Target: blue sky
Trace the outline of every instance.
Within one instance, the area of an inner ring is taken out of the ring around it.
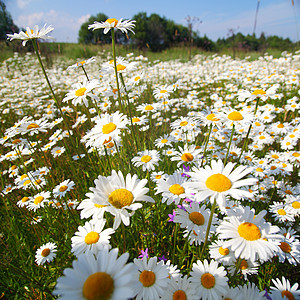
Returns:
[[[156,13],[180,24],[187,25],[186,18],[189,16],[199,18],[202,22],[194,25],[194,30],[197,30],[202,37],[205,33],[210,39],[215,40],[220,37],[227,37],[229,29],[233,29],[237,32],[239,31],[245,34],[252,34],[253,30],[257,0],[140,0],[46,0],[5,0],[7,9],[11,14],[14,21],[19,27],[23,27],[37,25],[42,26],[46,23],[53,26],[54,30],[51,35],[59,42],[77,42],[79,28],[91,15],[95,15],[100,12],[105,13],[109,18],[126,19],[131,19],[137,12],[145,12],[149,15],[152,13]],[[300,32],[300,0],[294,0],[294,5],[292,5],[292,0],[260,0],[260,7],[258,15],[256,30],[256,34],[259,35],[263,32],[267,35],[277,35],[285,38],[287,37],[294,41],[299,40]]]

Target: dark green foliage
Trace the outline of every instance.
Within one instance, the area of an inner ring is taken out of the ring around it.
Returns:
[[[11,16],[7,11],[4,2],[0,1],[0,40],[5,40],[7,39],[7,35],[5,34],[9,33],[11,34],[19,31],[19,28],[15,25]]]

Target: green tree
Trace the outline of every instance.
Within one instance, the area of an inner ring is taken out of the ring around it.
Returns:
[[[19,30],[18,26],[15,25],[12,18],[10,14],[6,9],[6,6],[3,1],[0,1],[0,40],[5,40],[7,39],[7,35],[5,34],[9,33],[11,34],[19,31]]]
[[[95,21],[100,22],[105,21],[109,18],[104,14],[99,12],[96,16],[91,16],[88,20],[88,21],[82,24],[80,28],[79,33],[78,42],[80,43],[87,44],[91,43],[95,44],[99,44],[110,43],[111,39],[110,35],[109,34],[105,35],[102,30],[92,30],[88,29],[88,25],[93,24]]]

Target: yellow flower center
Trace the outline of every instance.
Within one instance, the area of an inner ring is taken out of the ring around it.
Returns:
[[[299,209],[300,207],[300,202],[299,201],[295,201],[292,203],[292,207],[295,209]]]
[[[97,243],[100,237],[99,233],[97,232],[92,231],[88,233],[85,237],[85,243],[89,245],[92,244]]]
[[[217,119],[214,113],[211,114],[207,115],[206,119],[210,121],[219,121],[218,117]]]
[[[300,155],[299,153],[295,152],[292,154],[294,157],[299,157]]]
[[[163,139],[162,138],[161,143],[163,143],[163,144],[168,142],[168,140],[167,139]]]
[[[63,185],[59,187],[59,191],[62,192],[66,191],[68,188],[68,186],[64,185]]]
[[[137,81],[141,79],[141,78],[142,77],[138,76],[134,78],[134,81]]]
[[[267,93],[261,89],[256,89],[258,90],[254,90],[252,93],[252,95],[258,96],[263,95],[265,95]]]
[[[279,246],[283,252],[288,253],[292,252],[291,251],[291,247],[288,243],[284,242],[281,242]]]
[[[232,184],[231,182],[225,175],[218,173],[219,174],[214,174],[207,178],[206,182],[205,183],[207,188],[208,188],[211,190],[218,192],[223,192],[228,190],[231,188]]]
[[[23,197],[21,200],[23,203],[28,201],[30,199],[27,197]]]
[[[105,21],[108,22],[108,23],[111,24],[114,22],[114,26],[115,28],[118,22],[118,20],[114,18],[110,18]]]
[[[280,209],[276,212],[280,215],[286,215],[286,211],[284,209]]]
[[[182,290],[178,290],[174,292],[173,297],[172,299],[175,300],[187,300],[187,298],[186,293]]]
[[[197,212],[193,212],[189,214],[189,218],[194,224],[199,225],[203,225],[205,220],[203,215],[201,213]]]
[[[145,110],[148,111],[153,110],[154,109],[152,105],[146,105]]]
[[[141,157],[141,161],[145,163],[148,163],[151,159],[152,161],[152,157],[148,155],[145,155]]]
[[[185,126],[189,123],[186,121],[182,121],[181,123],[180,121],[180,126]]]
[[[243,116],[241,115],[242,114],[236,111],[231,112],[228,116],[228,119],[234,121],[238,121],[243,120]]]
[[[31,34],[33,35],[34,31],[35,30],[30,29]],[[25,33],[29,38],[29,34],[27,30]]]
[[[103,134],[108,134],[115,130],[117,127],[114,123],[110,122],[110,123],[103,125],[102,130]]]
[[[135,118],[132,118],[132,122],[135,123],[135,122],[139,122],[141,120],[137,117],[133,117]]]
[[[177,184],[172,184],[174,185],[170,186],[169,190],[172,194],[177,195],[179,195],[185,192],[185,190],[181,185]]]
[[[85,282],[83,286],[82,292],[84,299],[89,300],[105,300],[110,299],[114,289],[114,282],[111,276],[105,272],[96,272],[88,277]]]
[[[261,168],[257,168],[256,171],[259,172],[263,172],[263,169]]]
[[[244,222],[238,226],[238,232],[240,236],[246,240],[251,241],[257,240],[261,238],[261,233],[259,228],[254,224],[250,222]]]
[[[276,154],[274,154],[273,153],[272,158],[277,159],[280,157]]]
[[[30,184],[31,181],[30,180],[26,180],[25,182],[24,180],[23,186],[27,186],[26,185]]]
[[[154,272],[146,270],[145,270],[143,271],[142,271],[139,277],[139,281],[143,284],[144,287],[148,287],[152,286],[155,282],[156,280],[156,276]]]
[[[159,175],[156,175],[155,178],[157,179],[159,179],[163,176]]]
[[[105,205],[101,205],[96,203],[93,205],[97,208],[102,208],[107,206]]]
[[[34,129],[35,128],[39,128],[39,125],[35,123],[32,123],[27,126],[27,130]]]
[[[213,288],[215,284],[215,277],[211,274],[207,272],[208,273],[204,273],[201,277],[201,283],[204,288],[209,289]]]
[[[85,93],[87,89],[84,87],[81,88],[75,91],[75,96],[80,97],[78,96],[83,96]]]
[[[19,139],[14,139],[16,140],[12,141],[12,144],[17,144],[21,142],[21,140]]]
[[[220,247],[219,248],[219,253],[224,256],[228,255],[229,253],[229,249],[227,248],[223,248],[222,246]]]
[[[126,66],[119,64],[117,66],[117,71],[122,71],[126,69]]]
[[[130,206],[133,201],[134,198],[132,193],[126,189],[122,188],[118,189],[117,189],[110,194],[109,196],[109,200],[110,204],[119,209],[120,209],[126,206]]]
[[[42,250],[41,254],[43,257],[47,257],[50,253],[50,249],[48,248],[46,248]]]
[[[295,298],[293,294],[289,291],[287,290],[285,290],[281,292],[282,298],[284,298],[284,295],[287,299],[288,297],[288,300],[295,300]]]
[[[277,128],[284,128],[284,125],[281,123],[277,125]]]
[[[194,157],[191,153],[184,153],[181,157],[182,160],[186,162],[188,162],[193,161]]]
[[[37,196],[34,201],[34,204],[37,205],[43,201],[44,199],[44,197],[42,196]]]
[[[248,268],[248,262],[247,264],[246,260],[243,259],[241,262],[240,267],[241,270],[244,270]]]

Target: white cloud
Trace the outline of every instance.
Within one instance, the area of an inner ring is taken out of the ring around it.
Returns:
[[[77,21],[79,25],[80,25],[84,23],[91,17],[91,14],[86,14],[88,15],[81,16]]]
[[[28,4],[33,0],[17,0],[17,7],[21,9],[24,9],[27,5],[28,7]]]

